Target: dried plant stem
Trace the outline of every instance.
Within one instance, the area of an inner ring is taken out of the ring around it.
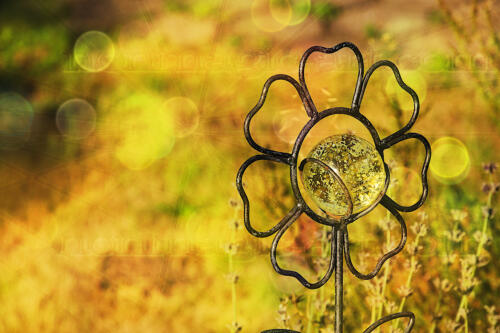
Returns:
[[[456,322],[458,322],[462,313],[463,313],[465,323],[464,328],[465,332],[468,332],[468,314],[467,316],[469,295],[473,296],[474,292],[473,289],[470,294],[466,293],[462,295],[455,319]],[[491,217],[490,214],[486,213],[483,218],[481,232],[480,240],[477,247],[475,254],[476,260],[480,256],[485,244],[486,244],[487,238],[488,223]],[[486,209],[489,210],[492,208],[492,202],[495,191],[491,190],[488,194]],[[477,264],[472,266],[470,275],[471,274],[474,278],[477,267]],[[489,176],[490,183],[493,183],[493,178],[491,174]]]
[[[410,268],[406,282],[405,287],[406,290],[410,290],[411,284],[412,279],[414,274],[417,270],[418,262],[416,256],[416,252],[418,251],[421,235],[420,231],[416,236],[414,244],[414,251],[411,255],[410,262]],[[397,312],[402,312],[407,299],[410,296],[405,294],[406,295],[403,295],[398,308]],[[400,324],[400,320],[399,318],[393,323],[393,328],[398,328]]]
[[[238,333],[242,329],[237,320],[237,298],[236,285],[238,281],[238,276],[235,271],[234,262],[234,257],[237,252],[237,240],[236,238],[239,225],[238,221],[239,211],[238,205],[234,204],[230,204],[234,207],[234,212],[232,225],[231,230],[230,242],[227,249],[228,257],[228,274],[231,287],[232,313],[232,322],[230,328],[231,333]]]
[[[384,270],[384,274],[382,278],[382,287],[377,289],[378,294],[377,296],[382,302],[373,302],[371,309],[371,323],[382,317],[385,301],[385,294],[389,277],[390,271],[391,270],[390,261],[385,264]],[[388,248],[391,244],[391,236],[390,227],[386,224],[387,228],[386,229],[386,240],[384,246]],[[386,218],[387,222],[390,217],[390,213],[386,213]],[[381,328],[377,328],[374,332],[379,332]]]
[[[309,333],[313,332],[312,331],[313,316],[312,315],[312,303],[311,299],[312,297],[309,293],[307,296],[307,328],[306,332]]]
[[[418,262],[417,263],[416,255],[412,255],[410,261],[410,269],[405,286],[409,289],[411,285],[411,283],[413,276],[416,271]],[[408,296],[404,296],[401,300],[400,305],[398,309],[398,313],[399,312],[403,311],[404,306],[407,298],[408,298]],[[420,235],[418,233],[415,240],[415,247],[418,248],[420,239]]]
[[[371,315],[370,322],[374,322],[376,318],[376,304],[375,300],[372,304],[371,309]]]
[[[307,296],[307,306],[306,304],[307,311],[306,315],[307,325],[307,333],[312,333],[316,324],[314,323],[318,323],[319,328],[322,328],[324,317],[327,311],[326,303],[328,302],[325,298],[325,288],[320,288],[317,293],[314,294],[314,296],[310,295]],[[321,263],[323,263],[323,260],[328,259],[329,255],[328,251],[329,247],[328,236],[328,229],[323,229],[321,233]],[[322,266],[320,263],[320,267]]]
[[[237,304],[236,287],[236,283],[233,281],[231,281],[231,289],[232,303],[233,323],[237,323]],[[231,253],[229,256],[228,265],[230,274],[234,273],[233,256]]]
[[[322,258],[324,259],[328,257],[328,231],[325,229],[323,229],[321,240],[321,248]],[[325,288],[320,288],[319,293],[320,302],[319,303],[322,307],[325,303]],[[319,309],[322,311],[317,311],[317,321],[320,322],[321,317],[323,314],[322,312],[326,311],[326,309]]]
[[[438,314],[440,310],[442,297],[442,291],[440,287],[439,289],[438,298],[436,306],[434,312],[436,314]],[[435,318],[433,321],[429,332],[432,333],[434,333],[436,329],[437,325],[437,321]]]
[[[382,301],[379,305],[375,320],[382,317],[385,300],[385,294],[388,280],[391,268],[390,263],[390,261],[386,263],[384,270],[384,272],[382,286],[380,296]],[[386,242],[387,246],[390,246],[391,240],[390,228],[386,232]],[[377,328],[377,332],[381,331]]]

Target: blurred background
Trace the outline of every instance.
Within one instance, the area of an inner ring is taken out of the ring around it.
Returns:
[[[405,82],[419,93],[422,112],[414,128],[432,143],[433,157],[429,173],[430,196],[420,211],[404,214],[410,235],[404,252],[387,262],[377,279],[361,282],[345,271],[345,331],[358,333],[378,318],[398,310],[413,311],[417,317],[415,332],[499,332],[499,267],[490,261],[500,255],[499,229],[496,216],[500,141],[500,24],[499,1],[420,0],[403,2],[394,0],[264,0],[242,1],[216,0],[30,0],[1,2],[0,10],[0,332],[253,332],[273,328],[291,328],[305,332],[333,332],[333,280],[319,290],[308,291],[292,278],[278,276],[271,267],[268,255],[271,239],[255,239],[242,228],[242,203],[234,187],[237,168],[256,152],[245,142],[242,129],[244,117],[257,102],[267,77],[281,72],[297,78],[299,58],[312,45],[332,46],[345,40],[357,44],[364,56],[366,69],[377,60],[388,59],[398,64]],[[252,125],[252,133],[259,144],[288,153],[307,117],[294,88],[285,82],[276,82]],[[293,206],[288,171],[284,165],[262,162],[252,164],[244,178],[254,224],[262,230],[275,224]],[[306,69],[306,80],[318,110],[351,104],[358,64],[349,49],[332,55],[312,54]],[[324,274],[328,259],[328,230],[302,216],[285,235],[278,249],[281,266],[296,269],[312,280]],[[399,88],[390,69],[380,67],[370,79],[361,110],[385,137],[407,123],[413,109],[410,97]],[[371,271],[382,252],[399,242],[398,224],[381,207],[349,226],[353,262],[364,272]],[[422,191],[419,174],[425,151],[416,140],[407,140],[386,151],[392,179],[389,194],[402,204],[412,204]],[[347,116],[328,117],[312,130],[300,152],[302,157],[321,139],[334,134],[350,133],[369,138],[365,129]],[[402,332],[403,320],[386,324],[381,332]]]

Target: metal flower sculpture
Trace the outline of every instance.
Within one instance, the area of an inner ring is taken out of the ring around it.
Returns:
[[[420,207],[425,201],[428,191],[426,176],[431,154],[429,142],[422,135],[409,131],[414,124],[419,114],[419,102],[417,94],[404,83],[395,64],[386,60],[379,61],[370,67],[365,74],[362,55],[355,45],[345,41],[331,48],[313,46],[307,50],[300,61],[298,82],[289,75],[279,74],[270,77],[265,83],[258,103],[248,114],[244,123],[244,131],[246,139],[253,148],[261,153],[250,158],[242,164],[237,174],[236,185],[244,204],[244,223],[248,231],[255,237],[267,237],[275,234],[271,247],[271,262],[276,272],[283,275],[295,277],[301,284],[310,289],[319,288],[326,283],[335,271],[335,333],[342,333],[343,289],[343,262],[344,258],[348,268],[357,278],[368,280],[376,276],[385,262],[403,249],[407,238],[407,229],[400,212],[411,212]],[[309,119],[300,132],[295,142],[291,153],[274,151],[263,147],[254,141],[250,132],[250,124],[255,114],[260,110],[264,103],[271,84],[279,80],[287,81],[294,86],[300,97]],[[285,164],[290,167],[290,179],[296,205],[274,226],[266,231],[259,231],[253,228],[250,222],[250,204],[242,183],[242,178],[247,168],[253,163],[260,160],[266,160]],[[338,51],[343,48],[348,48],[354,52],[358,63],[358,74],[351,107],[335,107],[318,112],[309,92],[305,81],[304,72],[307,60],[312,53],[319,52],[330,54]],[[318,223],[331,227],[331,255],[326,273],[319,281],[309,282],[298,272],[281,268],[276,259],[277,246],[282,236],[298,218],[301,214],[305,214]],[[407,124],[391,135],[381,138],[372,124],[361,112],[361,102],[371,76],[378,67],[386,66],[391,69],[400,87],[410,95],[413,100],[413,113]],[[358,271],[353,264],[350,255],[348,225],[373,210],[379,204],[386,208],[398,221],[401,229],[401,237],[398,245],[380,258],[372,271],[366,274]],[[390,170],[384,159],[384,151],[402,141],[415,138],[424,145],[426,154],[421,172],[422,182],[422,191],[419,200],[408,207],[398,204],[386,194],[390,181]],[[324,118],[339,114],[350,116],[363,124],[368,130],[373,140],[373,144],[352,134],[334,135],[323,140],[314,147],[307,157],[298,163],[299,151],[306,136],[313,127]],[[365,333],[371,332],[384,323],[397,318],[406,317],[410,319],[405,331],[410,332],[414,324],[414,315],[410,312],[399,312],[381,318],[366,329]],[[299,188],[298,177],[299,171],[306,191],[322,213],[317,213],[307,205]],[[288,330],[276,329],[265,332],[296,332]]]

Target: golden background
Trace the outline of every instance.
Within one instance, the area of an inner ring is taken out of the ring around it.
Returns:
[[[345,270],[345,331],[360,332],[376,319],[399,309],[416,312],[415,332],[499,332],[499,268],[495,263],[500,247],[496,214],[498,177],[491,162],[498,162],[500,145],[500,41],[498,1],[419,0],[415,1],[203,0],[30,0],[1,2],[0,9],[0,332],[252,332],[284,326],[306,332],[333,332],[333,281],[319,290],[307,291],[292,278],[277,276],[269,262],[270,239],[255,239],[242,228],[241,201],[235,189],[236,171],[245,159],[256,153],[243,139],[243,118],[257,102],[266,78],[281,72],[297,78],[300,55],[312,45],[332,46],[345,40],[355,43],[363,53],[366,69],[377,60],[388,59],[397,64],[406,83],[420,95],[421,114],[413,130],[426,136],[433,146],[433,158],[429,172],[430,196],[419,212],[404,214],[410,232],[406,250],[388,262],[377,279],[360,282]],[[261,145],[288,152],[307,118],[294,89],[285,83],[275,83],[252,125],[252,134]],[[351,52],[343,50],[333,55],[314,54],[307,63],[306,81],[318,109],[350,105],[358,66]],[[255,224],[260,230],[277,222],[292,206],[287,168],[263,162],[250,167],[245,179]],[[394,132],[409,120],[412,108],[410,97],[400,89],[389,69],[380,69],[371,77],[361,108],[383,137]],[[297,269],[313,280],[324,272],[326,231],[303,217],[284,237],[279,249],[281,266]],[[379,208],[350,227],[353,261],[365,271],[371,270],[381,252],[399,239],[398,231]],[[390,190],[398,201],[407,205],[418,198],[421,184],[417,174],[423,160],[423,148],[410,140],[390,150],[387,156],[394,182]],[[351,132],[366,138],[366,130],[345,116],[329,117],[308,135],[303,153],[326,136]],[[385,324],[384,331],[397,331],[397,324]]]

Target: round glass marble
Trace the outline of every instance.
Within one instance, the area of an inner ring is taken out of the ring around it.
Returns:
[[[351,134],[343,134],[328,137],[317,144],[311,151],[307,157],[316,159],[324,163],[336,173],[345,185],[352,201],[353,213],[357,213],[369,207],[377,201],[383,193],[386,175],[384,165],[380,155],[372,144],[361,138]],[[303,167],[302,180],[305,188],[311,198],[318,206],[323,211],[334,216],[343,216],[348,214],[349,202],[346,191],[335,177],[325,167],[314,161],[307,161]]]

